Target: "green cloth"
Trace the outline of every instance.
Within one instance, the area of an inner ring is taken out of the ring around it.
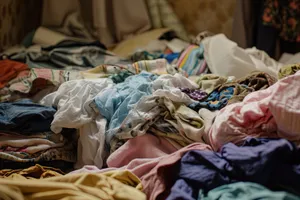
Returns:
[[[267,73],[258,71],[255,71],[250,74],[244,77],[237,80],[236,81],[237,83],[245,85],[252,88],[256,91],[260,90],[265,89],[272,85],[277,81],[276,78],[273,77]]]
[[[208,93],[210,93],[218,86],[227,82],[227,78],[225,77],[220,76],[212,74],[204,74],[206,75],[201,75],[195,82],[199,85],[199,89],[200,89]]]
[[[299,200],[300,198],[296,196],[286,192],[276,192],[272,191],[261,185],[255,183],[247,182],[236,182],[238,183],[234,183],[226,185],[221,186],[211,190],[206,194],[201,190],[199,192],[198,200],[237,200],[235,199],[242,200]]]
[[[112,80],[115,84],[124,82],[127,77],[134,75],[132,72],[128,71],[121,71],[120,73],[111,75],[109,78],[112,79]]]
[[[300,64],[293,64],[285,66],[284,66],[279,70],[278,74],[278,78],[281,79],[287,77],[287,76],[295,74],[296,72],[300,70]]]

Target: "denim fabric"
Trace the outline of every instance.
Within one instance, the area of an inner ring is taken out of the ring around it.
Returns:
[[[129,112],[136,103],[144,96],[152,94],[152,83],[158,76],[145,72],[140,73],[140,74],[129,77],[122,83],[120,83],[115,86],[111,88],[106,89],[95,97],[95,102],[100,112],[100,114],[106,118],[108,122],[108,129],[106,133],[106,141],[108,145],[116,131],[121,125],[123,121]]]
[[[177,165],[171,167],[179,169],[176,179],[177,179],[171,190],[168,200],[175,199],[196,199],[200,189],[206,192],[219,186],[235,182],[244,181],[257,183],[269,187],[287,190],[293,193],[299,193],[300,189],[300,150],[292,143],[284,139],[272,140],[268,141],[264,138],[260,143],[260,139],[253,138],[245,142],[241,148],[231,143],[226,144],[221,148],[220,152],[192,150],[185,154]]]
[[[34,133],[50,131],[50,126],[54,116],[56,109],[49,107],[44,106],[34,103],[30,100],[25,99],[17,102],[9,103],[0,103],[0,131],[7,132],[14,132],[27,134],[30,133]]]

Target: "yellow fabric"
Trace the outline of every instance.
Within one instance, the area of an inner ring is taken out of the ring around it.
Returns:
[[[141,200],[146,199],[145,194],[140,191],[142,187],[139,179],[129,171],[113,171],[100,174],[95,173],[91,174],[86,173],[78,174],[69,174],[64,176],[41,179],[17,179],[13,180],[9,179],[0,179],[0,199],[9,200],[13,199],[16,200],[46,200],[50,199],[63,200],[81,200],[85,199],[94,200],[111,200],[116,199],[129,200],[134,199]]]
[[[300,70],[300,63],[296,64],[291,64],[281,67],[278,73],[278,78],[281,79],[294,74],[298,71]]]
[[[21,178],[28,179],[40,179],[58,176],[62,176],[64,173],[60,170],[55,168],[42,166],[37,164],[34,166],[30,167],[26,169],[18,169],[14,170],[10,169],[6,169],[0,170],[0,178],[19,179],[23,179]]]

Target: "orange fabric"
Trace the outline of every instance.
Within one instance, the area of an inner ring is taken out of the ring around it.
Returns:
[[[27,65],[23,63],[10,60],[1,60],[0,63],[0,88],[6,87],[5,86],[9,81],[17,76],[19,72],[29,69]]]

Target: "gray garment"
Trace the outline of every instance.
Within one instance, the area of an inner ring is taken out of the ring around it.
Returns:
[[[72,69],[75,70],[86,70],[86,68],[92,68],[102,64],[130,64],[131,62],[127,61],[116,56],[104,49],[102,44],[98,42],[88,43],[84,43],[64,41],[56,45],[35,51],[22,51],[16,54],[8,55],[9,59],[25,62],[29,67],[34,68]]]

